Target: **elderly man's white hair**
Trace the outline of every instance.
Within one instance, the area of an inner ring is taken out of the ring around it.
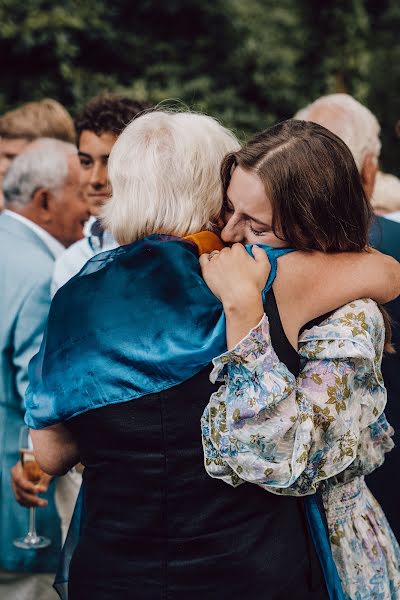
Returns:
[[[77,154],[77,149],[73,144],[50,138],[39,138],[27,147],[27,149],[12,162],[3,181],[3,190],[6,207],[11,204],[21,207],[29,204],[35,191],[40,188],[46,188],[57,194],[63,186],[68,175],[68,157]]]
[[[351,96],[346,94],[334,94],[321,97],[311,104],[296,113],[294,118],[314,122],[327,128],[343,140],[351,150],[359,171],[361,172],[365,158],[369,154],[378,159],[380,153],[381,145],[379,138],[380,126],[372,112]]]

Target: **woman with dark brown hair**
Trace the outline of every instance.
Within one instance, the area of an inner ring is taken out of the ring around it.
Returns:
[[[313,295],[313,283],[303,267],[315,252],[366,252],[371,209],[363,190],[357,169],[348,147],[331,132],[313,123],[291,120],[280,124],[256,136],[242,149],[226,156],[222,168],[224,203],[222,239],[234,246],[201,257],[203,275],[210,288],[222,301],[226,315],[228,352],[214,359],[213,382],[219,377],[226,382],[212,397],[202,419],[205,465],[210,475],[236,486],[246,480],[277,494],[300,496],[322,491],[332,551],[348,599],[366,600],[372,598],[391,599],[400,598],[400,549],[380,507],[365,485],[364,476],[382,464],[385,453],[392,448],[391,429],[383,414],[386,398],[380,367],[384,345],[390,351],[390,325],[384,318],[380,309],[371,299],[357,300],[311,322],[310,315],[323,314],[320,298]],[[265,254],[253,245],[253,259],[241,244],[261,244],[270,248],[285,248],[287,253],[279,259],[279,270],[271,263],[276,278],[270,275],[269,303],[275,307],[275,316],[266,317]],[[293,355],[299,353],[302,367],[298,377],[279,359],[280,349],[272,347],[270,333],[279,321]],[[315,272],[314,278],[324,278],[324,273]]]

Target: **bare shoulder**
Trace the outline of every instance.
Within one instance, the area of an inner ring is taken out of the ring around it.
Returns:
[[[285,275],[289,275],[296,280],[298,279],[303,281],[303,283],[313,281],[322,281],[329,278],[341,268],[354,267],[358,264],[359,260],[360,254],[342,253],[333,253],[329,254],[316,251],[297,251],[282,256],[279,260],[279,265],[278,274],[280,270]]]
[[[377,301],[382,301],[379,295],[375,294],[366,281],[367,277],[365,270],[361,272],[357,267],[361,255],[354,253],[326,254],[318,252],[302,252],[298,251],[284,256],[280,258],[274,289],[279,309],[283,318],[290,322],[292,327],[301,327],[315,318],[338,309],[349,303],[353,303],[358,310],[360,300],[356,299],[372,295]],[[366,300],[363,308],[372,318],[373,314],[380,319],[380,313],[373,300]],[[373,273],[372,279],[376,280]]]
[[[344,305],[336,310],[332,313],[332,317],[338,317],[349,312],[352,312],[357,314],[361,312],[367,313],[369,315],[376,315],[381,314],[380,310],[376,302],[369,298],[362,298],[353,301]]]
[[[279,260],[276,281],[282,299],[286,296],[290,296],[291,300],[303,302],[304,298],[314,294],[318,288],[323,289],[326,282],[334,276],[334,272],[340,267],[340,261],[337,259],[332,261],[330,256],[324,254],[319,252],[310,252],[296,251],[283,256]]]

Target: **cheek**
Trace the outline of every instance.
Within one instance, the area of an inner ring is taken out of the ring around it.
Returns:
[[[0,174],[3,178],[10,165],[12,161],[4,157],[0,159]]]
[[[80,173],[79,180],[81,187],[83,187],[87,186],[90,181],[91,177],[91,169],[81,169]]]
[[[284,241],[278,238],[273,232],[269,232],[269,233],[264,236],[263,236],[261,244],[262,243],[268,245],[274,248],[284,248],[288,246],[288,244]],[[259,240],[260,242],[260,238],[258,238]]]

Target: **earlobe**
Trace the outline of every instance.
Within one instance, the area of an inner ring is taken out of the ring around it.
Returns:
[[[362,182],[364,190],[368,198],[371,199],[374,189],[376,176],[378,169],[378,164],[377,157],[372,154],[368,154],[365,158],[362,166],[361,175]]]
[[[49,191],[45,188],[38,188],[34,193],[32,197],[32,204],[38,212],[38,213],[43,224],[47,224],[51,221],[51,217],[49,207]]]

